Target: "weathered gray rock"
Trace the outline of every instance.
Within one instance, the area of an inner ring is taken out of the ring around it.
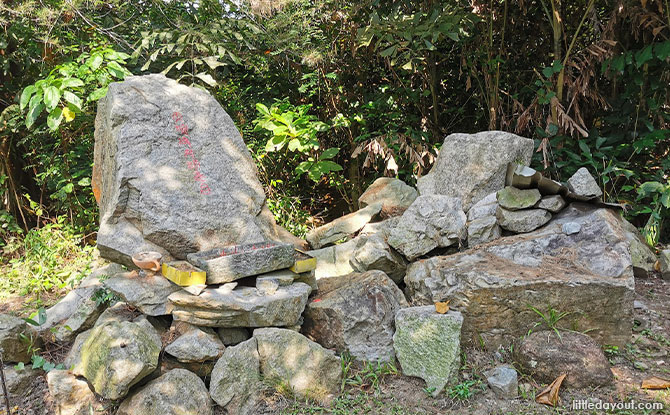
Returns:
[[[374,203],[355,212],[348,214],[320,227],[313,229],[307,233],[306,238],[307,241],[313,249],[318,249],[341,240],[349,237],[360,230],[376,216],[380,213],[382,207],[382,203]]]
[[[533,141],[510,133],[499,131],[486,131],[475,134],[452,134],[446,137],[434,166],[428,174],[418,179],[417,187],[420,195],[438,194],[461,198],[464,211],[469,210],[472,205],[486,196],[503,188],[508,164],[515,163],[526,165],[530,164],[534,146]]]
[[[538,189],[520,189],[511,186],[507,186],[497,192],[497,199],[499,206],[508,210],[512,210],[513,211],[530,208],[540,201],[541,195]]]
[[[499,206],[497,209],[496,215],[500,228],[517,233],[523,233],[530,232],[546,224],[551,219],[552,215],[548,211],[541,209],[527,209],[516,211],[507,210]]]
[[[317,265],[315,271],[315,278],[318,280],[325,278],[350,274],[355,271],[351,263],[358,241],[354,239],[341,244],[316,250],[309,251],[309,255],[317,259]]]
[[[224,245],[248,243],[267,239],[278,240],[288,237],[286,231],[277,226],[265,203],[265,194],[257,176],[257,170],[245,144],[231,119],[212,96],[203,90],[186,86],[159,74],[128,77],[124,82],[110,84],[108,94],[99,101],[96,120],[93,183],[93,190],[100,207],[100,229],[97,236],[98,247],[103,257],[128,266],[133,266],[129,255],[143,251],[158,251],[164,254],[164,260],[169,260],[168,254],[183,260],[187,253],[207,250]]]
[[[213,413],[212,404],[205,383],[195,374],[185,369],[173,369],[153,380],[122,402],[116,415],[207,415]]]
[[[447,247],[454,244],[465,238],[466,215],[463,211],[460,199],[448,196],[436,195],[422,195],[417,198],[401,217],[396,227],[392,229],[388,241],[389,245],[399,251],[410,260],[414,259],[429,252],[438,247]]]
[[[172,370],[177,369],[183,369],[192,372],[201,378],[209,378],[217,360],[212,360],[201,362],[181,362],[169,355],[166,354],[162,355],[159,363],[160,367],[144,380],[151,380]]]
[[[180,287],[162,276],[158,274],[154,275],[140,275],[137,271],[118,274],[110,278],[106,279],[103,283],[105,287],[119,296],[127,303],[137,308],[143,313],[151,316],[155,316],[168,314],[166,309],[168,296],[175,292],[182,291]]]
[[[248,340],[251,336],[248,329],[244,328],[218,328],[217,331],[218,336],[225,346],[233,346]]]
[[[565,199],[560,195],[547,195],[542,197],[542,199],[534,206],[537,208],[543,209],[548,211],[552,213],[557,213],[567,206]]]
[[[288,269],[283,269],[259,275],[256,280],[263,278],[269,278],[276,279],[279,283],[280,286],[291,285],[287,284],[290,279],[293,283],[298,282],[302,282],[310,286],[313,291],[317,289],[315,274],[314,270],[301,273],[296,273]],[[310,255],[312,252],[310,250]],[[318,267],[318,261],[317,264]]]
[[[261,278],[256,278],[256,288],[260,294],[265,295],[272,295],[276,292],[280,285],[280,280],[276,278],[270,278],[265,277]]]
[[[381,216],[386,217],[399,216],[407,209],[418,196],[418,193],[416,189],[406,184],[401,180],[396,178],[382,177],[375,180],[359,198],[359,207],[365,207],[377,203],[382,203]]]
[[[639,278],[649,277],[655,271],[655,264],[657,260],[655,252],[648,245],[638,229],[631,223],[624,219],[623,222],[627,240],[629,241],[632,261],[634,269],[635,276]]]
[[[498,204],[497,197],[497,192],[493,192],[476,203],[468,210],[467,215],[467,220],[472,221],[488,217],[495,216]]]
[[[400,219],[400,216],[394,216],[379,222],[369,223],[364,226],[361,230],[358,235],[361,236],[370,236],[376,234],[378,234],[383,237],[384,240],[387,240],[391,230],[395,227]]]
[[[665,249],[660,252],[659,257],[659,272],[661,273],[661,277],[665,280],[670,280],[670,249]]]
[[[348,351],[354,358],[364,361],[394,361],[395,357],[393,346],[394,320],[395,312],[399,309],[408,306],[403,293],[387,275],[380,271],[370,271],[362,274],[353,274],[320,280],[319,288],[317,297],[309,302],[305,310],[302,332],[325,347],[339,352]]]
[[[297,323],[304,308],[311,289],[306,283],[295,283],[285,287],[279,287],[274,295],[270,296],[261,295],[255,287],[239,287],[229,292],[223,292],[218,288],[207,288],[197,297],[182,291],[170,295],[170,309],[175,320],[187,322],[199,326],[222,327],[250,327],[291,326]]]
[[[393,338],[395,351],[404,375],[422,378],[434,397],[438,395],[449,382],[460,366],[460,335],[463,318],[459,312],[451,310],[444,314],[438,314],[435,310],[435,306],[430,306],[405,308],[396,312],[395,319],[396,332]]]
[[[260,358],[256,338],[252,338],[236,346],[227,348],[223,355],[217,362],[212,372],[210,384],[210,394],[213,400],[220,406],[226,408],[228,413],[242,415],[252,415],[256,413],[255,408],[259,401],[262,388],[262,383],[260,369]]]
[[[103,287],[99,279],[101,277],[109,277],[124,272],[123,267],[118,264],[109,264],[109,265],[96,269],[84,279],[81,282],[78,287],[71,291],[56,304],[46,310],[47,320],[37,328],[40,332],[44,332],[58,325],[60,326],[56,335],[58,341],[69,341],[79,332],[90,328],[100,314],[107,307],[103,304],[94,308],[91,299],[97,290]],[[65,329],[66,326],[70,327],[70,330]]]
[[[158,365],[158,359],[161,349],[161,342],[160,338],[151,325],[144,319],[144,324],[129,322],[110,322],[96,327],[80,335],[87,335],[74,359],[72,372],[76,375],[83,376],[90,382],[96,393],[107,399],[117,400],[125,396],[131,387],[156,369]]]
[[[85,380],[81,380],[66,370],[51,370],[46,377],[50,395],[53,403],[56,415],[86,415],[104,410],[103,405],[98,401]]]
[[[468,223],[468,247],[473,247],[497,239],[501,237],[501,229],[495,216],[488,216],[478,219],[476,219]]]
[[[255,330],[253,336],[257,341],[260,360],[261,373],[264,378],[281,382],[290,387],[297,396],[310,398],[325,403],[329,402],[340,390],[341,374],[340,358],[330,351],[300,334],[291,330],[275,328],[263,328]]]
[[[548,307],[570,314],[560,320],[558,326],[587,331],[601,343],[623,346],[630,340],[633,315],[634,282],[630,255],[620,215],[616,211],[595,208],[585,204],[572,204],[555,217],[547,226],[532,233],[503,237],[476,250],[418,261],[409,266],[405,280],[408,301],[413,304],[432,304],[436,301],[451,300],[450,307],[462,312],[465,318],[463,329],[463,342],[473,345],[483,341],[487,348],[493,349],[502,344],[507,345],[528,332],[540,318],[530,307],[546,312]],[[565,222],[578,222],[582,231],[573,235],[565,235],[561,228]]]
[[[135,320],[143,315],[137,309],[124,302],[118,302],[112,306],[107,308],[100,316],[93,326],[96,327],[112,321],[117,322],[127,321],[130,322]]]
[[[189,254],[187,260],[206,272],[207,284],[220,284],[235,281],[245,277],[257,275],[292,266],[295,261],[294,245],[269,242],[260,242],[252,244],[214,249],[208,251]]]
[[[181,333],[177,338],[165,347],[165,352],[174,357],[180,362],[185,363],[195,363],[218,359],[224,352],[225,346],[213,330],[202,329],[186,323],[181,323],[182,329],[176,331]]]
[[[506,399],[513,399],[517,397],[518,391],[518,378],[516,370],[510,366],[500,366],[483,373],[489,386],[499,398]]]
[[[572,235],[580,232],[581,230],[581,224],[580,224],[576,222],[567,222],[563,224],[561,228],[563,233],[567,235]]]
[[[613,375],[610,369],[610,365],[599,344],[586,334],[568,331],[562,331],[560,337],[552,330],[534,332],[525,338],[514,350],[515,358],[520,365],[524,373],[529,374],[538,382],[549,383],[562,374],[568,374],[563,383],[565,387],[579,388],[603,386],[613,383]]]
[[[31,344],[33,348],[38,348],[42,346],[42,341],[36,330],[22,319],[20,318],[5,314],[0,314],[0,352],[2,353],[4,362],[11,362],[15,363],[22,362],[29,362],[31,358],[31,354],[28,349]]]
[[[7,390],[10,400],[20,397],[29,389],[36,378],[42,376],[43,372],[41,370],[33,369],[27,364],[23,369],[17,369],[12,365],[5,365],[3,368]]]
[[[585,167],[581,167],[572,177],[568,178],[567,185],[569,190],[578,196],[585,198],[593,198],[602,196],[602,191],[593,177]]]
[[[399,254],[391,248],[380,234],[376,234],[368,237],[360,236],[354,239],[356,242],[353,255],[351,256],[350,263],[353,269],[357,272],[364,272],[372,270],[384,271],[394,282],[399,283],[403,280],[408,262]]]

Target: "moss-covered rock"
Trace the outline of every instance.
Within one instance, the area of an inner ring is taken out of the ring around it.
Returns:
[[[510,186],[508,186],[497,192],[497,200],[499,205],[508,210],[518,210],[532,207],[541,200],[541,195],[538,189],[520,189]]]
[[[428,390],[432,390],[433,396],[437,396],[444,388],[459,367],[460,345],[460,334],[463,318],[459,312],[450,311],[445,314],[438,314],[433,306],[403,308],[398,311],[395,318],[396,332],[393,338],[395,351],[404,375],[418,377],[425,380]]]
[[[145,321],[137,323],[122,321],[113,321],[94,328],[90,330],[86,339],[81,346],[80,354],[74,363],[73,372],[77,375],[84,376],[91,384],[97,393],[107,399],[117,400],[125,396],[128,392],[129,388],[156,369],[161,348],[161,339],[150,324]]]
[[[42,342],[35,329],[30,326],[22,319],[6,314],[0,314],[0,353],[1,351],[5,362],[29,362],[31,358],[30,347],[37,348],[41,347]]]
[[[184,369],[173,369],[149,383],[124,401],[120,406],[117,415],[212,415],[212,403],[204,383],[196,374]]]

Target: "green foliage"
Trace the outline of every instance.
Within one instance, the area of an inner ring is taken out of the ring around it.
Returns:
[[[307,113],[311,105],[294,106],[285,101],[281,101],[274,104],[269,108],[260,102],[256,106],[259,116],[254,122],[257,130],[268,130],[271,134],[271,138],[266,142],[265,151],[269,153],[278,152],[282,150],[307,156],[307,160],[300,163],[294,170],[298,178],[305,173],[312,181],[318,182],[322,176],[335,171],[341,171],[343,167],[331,160],[338,154],[339,148],[332,147],[318,153],[320,146],[317,135],[326,131],[331,127],[327,124],[319,121],[314,116]]]
[[[35,347],[35,341],[36,340],[21,333],[21,339],[27,346],[28,350],[28,354],[31,354],[32,369],[41,369],[48,372],[54,369],[66,369],[62,363],[57,365],[47,360],[39,354],[40,349]],[[29,325],[40,326],[46,322],[47,318],[46,312],[43,307],[39,307],[39,309],[28,318],[24,319]],[[23,370],[25,367],[23,361],[14,366],[16,370]],[[34,320],[36,316],[38,320]]]
[[[125,68],[126,61],[130,56],[107,47],[105,48],[97,47],[90,52],[81,53],[76,60],[55,66],[46,78],[39,80],[23,89],[20,98],[20,108],[22,112],[27,109],[25,124],[27,128],[31,128],[43,112],[46,113],[46,123],[50,131],[56,131],[63,120],[70,122],[74,120],[77,113],[84,111],[84,106],[96,101],[106,95],[108,84],[115,80],[122,80],[131,73]]]
[[[472,398],[478,391],[483,389],[482,381],[478,379],[468,380],[455,385],[447,389],[446,393],[451,399],[463,401]]]
[[[363,362],[360,369],[354,371],[354,362],[350,355],[346,354],[342,360],[342,367],[343,377],[342,390],[346,386],[353,386],[365,390],[372,390],[377,396],[381,392],[380,387],[385,376],[392,376],[400,374],[398,370],[393,363],[379,362]]]
[[[3,254],[6,258],[11,258],[7,263],[0,266],[0,292],[4,296],[11,294],[27,295],[32,294],[39,295],[46,291],[65,288],[78,282],[89,271],[94,260],[94,246],[81,246],[82,238],[67,222],[67,218],[61,217],[56,222],[47,224],[41,228],[33,229],[26,233],[25,237],[15,237],[5,246]]]
[[[95,301],[96,305],[99,306],[103,304],[106,304],[110,306],[113,305],[121,300],[119,296],[114,293],[106,288],[99,288],[92,295],[91,299]]]
[[[554,331],[560,339],[561,337],[557,324],[565,317],[573,313],[568,312],[560,312],[552,307],[547,307],[547,312],[545,313],[534,307],[529,305],[528,307],[540,317],[541,321],[535,323],[534,328],[542,325],[543,324],[549,329]]]

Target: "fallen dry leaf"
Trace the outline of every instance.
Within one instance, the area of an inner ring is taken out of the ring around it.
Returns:
[[[670,380],[662,378],[656,377],[650,377],[650,378],[642,380],[642,389],[663,389],[670,388]]]
[[[448,303],[449,305],[449,301],[445,301],[447,302],[435,302],[435,306],[436,312],[440,314],[444,314],[448,312],[449,308]]]
[[[549,405],[554,407],[558,404],[559,400],[559,390],[561,385],[563,381],[567,375],[563,374],[557,378],[544,390],[536,397],[536,402],[542,404]]]

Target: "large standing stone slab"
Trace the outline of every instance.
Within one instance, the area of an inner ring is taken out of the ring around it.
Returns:
[[[465,212],[474,204],[488,195],[501,189],[505,186],[505,179],[508,163],[515,163],[526,165],[530,164],[534,146],[533,141],[510,133],[499,131],[487,131],[474,134],[452,134],[446,137],[434,166],[428,174],[418,179],[417,187],[420,195],[438,194],[461,198]]]
[[[208,251],[189,254],[188,261],[206,272],[207,284],[220,284],[234,281],[249,276],[257,275],[292,266],[295,261],[294,246],[289,244],[283,244],[271,242],[257,242],[257,243],[213,249]]]
[[[36,330],[20,318],[5,314],[0,314],[0,352],[2,352],[4,362],[29,362],[31,358],[31,354],[28,349],[31,342],[34,348],[41,347],[42,342]]]
[[[307,241],[313,249],[318,249],[330,244],[334,243],[342,239],[347,238],[359,231],[377,215],[379,214],[382,208],[382,202],[377,202],[352,213],[348,214],[320,227],[313,229],[307,233],[306,238]]]
[[[433,306],[403,308],[397,312],[395,318],[396,332],[393,338],[394,342],[394,347],[404,375],[420,377],[425,380],[427,386],[434,397],[439,394],[457,371],[460,364],[460,335],[463,318],[460,313],[451,310],[444,314],[438,314]]]
[[[173,293],[182,290],[180,287],[158,274],[154,275],[141,275],[136,271],[125,273],[117,274],[103,282],[104,286],[119,296],[127,303],[137,308],[145,314],[152,316],[156,316],[168,314],[166,309],[168,296]]]
[[[211,415],[213,411],[211,400],[204,382],[195,374],[185,369],[173,369],[153,380],[122,402],[116,414],[121,415]]]
[[[227,409],[228,413],[240,415],[256,415],[254,409],[260,398],[262,387],[260,368],[260,359],[256,338],[251,338],[236,346],[227,348],[223,355],[217,362],[211,374],[210,389],[210,394],[212,398],[218,405]]]
[[[416,189],[406,184],[401,180],[396,178],[382,177],[375,180],[358,199],[360,208],[376,203],[382,203],[381,215],[385,217],[400,216],[411,205],[418,195],[418,193]]]
[[[438,247],[446,247],[459,243],[460,240],[465,238],[466,215],[463,211],[460,199],[452,197],[439,195],[422,195],[417,198],[401,217],[396,226],[392,229],[387,243],[411,260],[425,254]]]
[[[339,358],[331,351],[324,348],[293,330],[274,328],[255,329],[253,337],[257,340],[261,371],[264,378],[286,384],[290,387],[297,396],[308,397],[324,403],[329,402],[340,389],[342,372]]]
[[[328,349],[335,349],[339,352],[347,351],[357,359],[365,361],[394,361],[395,357],[393,348],[394,316],[397,310],[408,305],[402,292],[388,276],[380,271],[371,271],[361,274],[354,274],[321,280],[317,297],[308,303],[304,315],[303,333]]]
[[[187,253],[212,249],[218,246],[248,243],[267,239],[278,240],[288,237],[287,232],[276,225],[266,205],[264,191],[257,177],[257,170],[248,150],[233,122],[216,100],[206,91],[180,84],[159,74],[128,77],[124,82],[111,84],[106,96],[99,101],[95,127],[93,189],[100,208],[100,227],[97,238],[98,248],[104,258],[131,266],[130,255],[142,251],[158,251],[183,260]]]
[[[431,304],[436,301],[451,300],[450,306],[464,314],[463,341],[469,344],[479,344],[480,338],[488,348],[511,343],[533,328],[539,317],[531,307],[546,313],[549,307],[559,312],[571,313],[559,321],[559,326],[579,330],[590,330],[589,334],[602,343],[622,346],[630,340],[633,318],[634,283],[630,253],[620,215],[615,210],[597,209],[585,204],[572,204],[558,215],[546,226],[531,233],[501,238],[476,250],[419,261],[409,265],[406,278],[408,300],[414,304]],[[576,233],[567,236],[561,228],[566,223],[577,223],[581,229]]]
[[[249,327],[292,326],[297,324],[304,309],[311,289],[309,285],[302,283],[295,283],[289,286],[279,287],[273,295],[269,296],[261,295],[255,287],[239,287],[231,291],[224,288],[207,288],[198,297],[183,291],[172,294],[169,298],[171,311],[174,319],[200,326],[219,327]]]
[[[94,388],[95,392],[107,399],[117,400],[125,396],[131,387],[155,370],[158,365],[158,360],[161,349],[161,341],[158,335],[146,320],[144,324],[129,322],[112,322],[98,326],[80,335],[86,335],[72,370],[75,375],[84,376]]]

